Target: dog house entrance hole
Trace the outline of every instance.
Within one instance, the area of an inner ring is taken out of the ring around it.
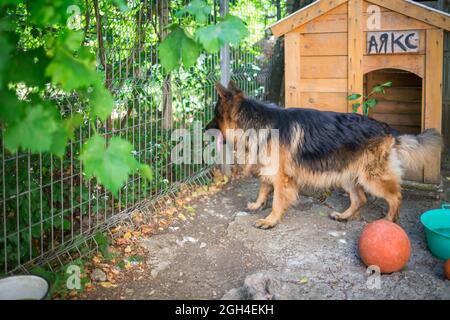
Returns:
[[[381,69],[367,73],[364,78],[364,86],[366,94],[372,90],[373,86],[391,81],[393,86],[387,89],[385,94],[376,94],[372,96],[378,100],[378,104],[369,112],[369,116],[375,119],[386,123],[403,133],[417,134],[421,132],[422,124],[422,78],[410,72],[396,69]]]

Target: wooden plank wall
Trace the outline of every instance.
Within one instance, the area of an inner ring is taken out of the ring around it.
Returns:
[[[288,52],[286,47],[287,56],[286,71],[286,107],[301,107],[345,112],[347,103],[347,51],[347,4],[343,4],[294,30],[288,34],[298,34],[300,46],[297,51]],[[287,82],[294,83],[294,76],[300,81],[291,86]],[[292,86],[296,86],[297,94],[292,93]],[[301,69],[299,73],[293,74],[297,68]],[[293,61],[295,58],[297,63]]]
[[[381,22],[380,29],[374,30],[370,30],[365,22],[363,25],[364,31],[364,47],[363,70],[365,74],[375,70],[381,69],[384,66],[388,66],[392,68],[409,71],[423,77],[425,72],[425,60],[426,30],[436,28],[419,20],[410,18],[404,15],[382,7],[380,7],[381,15]],[[367,44],[366,37],[366,33],[372,31],[405,31],[408,30],[418,30],[420,39],[419,52],[415,53],[395,54],[368,55],[366,48]],[[372,13],[367,13],[368,8],[371,4],[370,2],[364,1],[362,7],[362,12],[366,20],[370,15]]]

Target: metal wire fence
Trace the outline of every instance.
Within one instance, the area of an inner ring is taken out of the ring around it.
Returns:
[[[171,141],[171,131],[176,128],[191,128],[196,119],[205,125],[211,118],[216,97],[214,85],[220,78],[219,54],[203,54],[197,65],[189,70],[181,70],[169,76],[164,75],[159,64],[157,47],[162,28],[171,18],[164,16],[168,0],[161,0],[151,5],[143,6],[132,16],[124,17],[117,13],[105,14],[98,20],[92,19],[85,44],[97,50],[99,68],[105,75],[105,84],[113,94],[115,101],[115,108],[110,118],[104,123],[97,122],[96,129],[107,140],[114,136],[119,136],[133,143],[135,156],[139,161],[149,164],[153,171],[153,180],[146,180],[137,175],[131,176],[116,198],[93,179],[89,180],[83,175],[83,165],[78,158],[82,146],[94,131],[88,119],[75,131],[75,137],[67,146],[65,155],[61,158],[46,153],[32,154],[28,152],[10,153],[5,148],[3,131],[0,138],[1,145],[0,204],[1,208],[0,233],[0,274],[29,270],[34,265],[48,264],[52,269],[77,256],[84,255],[95,249],[95,235],[99,232],[108,231],[110,227],[125,220],[131,221],[130,216],[136,209],[149,214],[163,205],[167,197],[175,196],[177,190],[180,186],[207,182],[210,178],[209,167],[204,164],[181,165],[173,163],[170,158],[171,150],[176,142]],[[258,48],[238,47],[231,50],[231,76],[249,96],[264,97],[268,81],[267,73],[269,60],[265,59]],[[49,88],[48,98],[57,102],[63,117],[78,113],[84,115],[87,105],[73,94],[68,94]],[[95,16],[95,8],[90,8],[90,13]],[[134,35],[127,38],[124,34]]]

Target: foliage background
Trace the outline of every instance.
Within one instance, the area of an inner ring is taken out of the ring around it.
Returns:
[[[112,1],[81,0],[30,1],[4,0],[0,2],[0,43],[4,49],[0,55],[0,83],[1,157],[2,169],[0,195],[2,210],[0,234],[0,272],[10,272],[25,264],[45,261],[61,248],[72,244],[92,234],[122,212],[131,210],[144,199],[151,199],[168,192],[174,186],[205,170],[204,164],[181,166],[170,163],[170,152],[175,143],[169,139],[174,128],[191,126],[195,119],[205,123],[210,119],[216,96],[213,88],[220,75],[218,49],[206,51],[200,48],[199,56],[192,65],[173,69],[170,74],[163,70],[159,46],[169,34],[168,25],[175,22],[188,33],[200,27],[214,25],[219,22],[218,1],[207,0],[212,12],[205,22],[199,22],[187,13],[177,14],[190,1],[146,0]],[[249,34],[240,45],[232,48],[232,77],[249,95],[264,96],[268,83],[262,74],[267,70],[261,43],[266,27],[275,21],[279,13],[271,0],[248,0],[230,2],[230,12],[245,21]]]

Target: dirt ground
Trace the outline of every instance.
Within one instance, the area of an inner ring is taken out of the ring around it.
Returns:
[[[94,299],[324,299],[450,299],[450,281],[443,280],[443,262],[433,257],[427,249],[424,231],[419,218],[423,212],[450,200],[449,158],[447,153],[444,159],[445,169],[443,173],[445,191],[440,200],[405,191],[399,223],[406,231],[411,241],[411,255],[409,263],[403,271],[377,278],[369,274],[357,255],[357,240],[366,223],[385,217],[386,206],[383,200],[371,198],[363,210],[362,217],[358,220],[347,222],[334,221],[327,216],[331,211],[345,209],[349,201],[347,196],[337,191],[323,201],[304,196],[289,210],[281,224],[271,230],[259,230],[252,225],[255,220],[268,214],[270,207],[253,214],[245,210],[247,202],[254,201],[258,188],[258,181],[254,179],[234,180],[213,196],[200,199],[191,204],[195,211],[195,219],[172,225],[166,231],[143,240],[140,244],[149,251],[146,259],[147,269],[131,272],[113,288],[99,288],[88,294],[87,298]]]

